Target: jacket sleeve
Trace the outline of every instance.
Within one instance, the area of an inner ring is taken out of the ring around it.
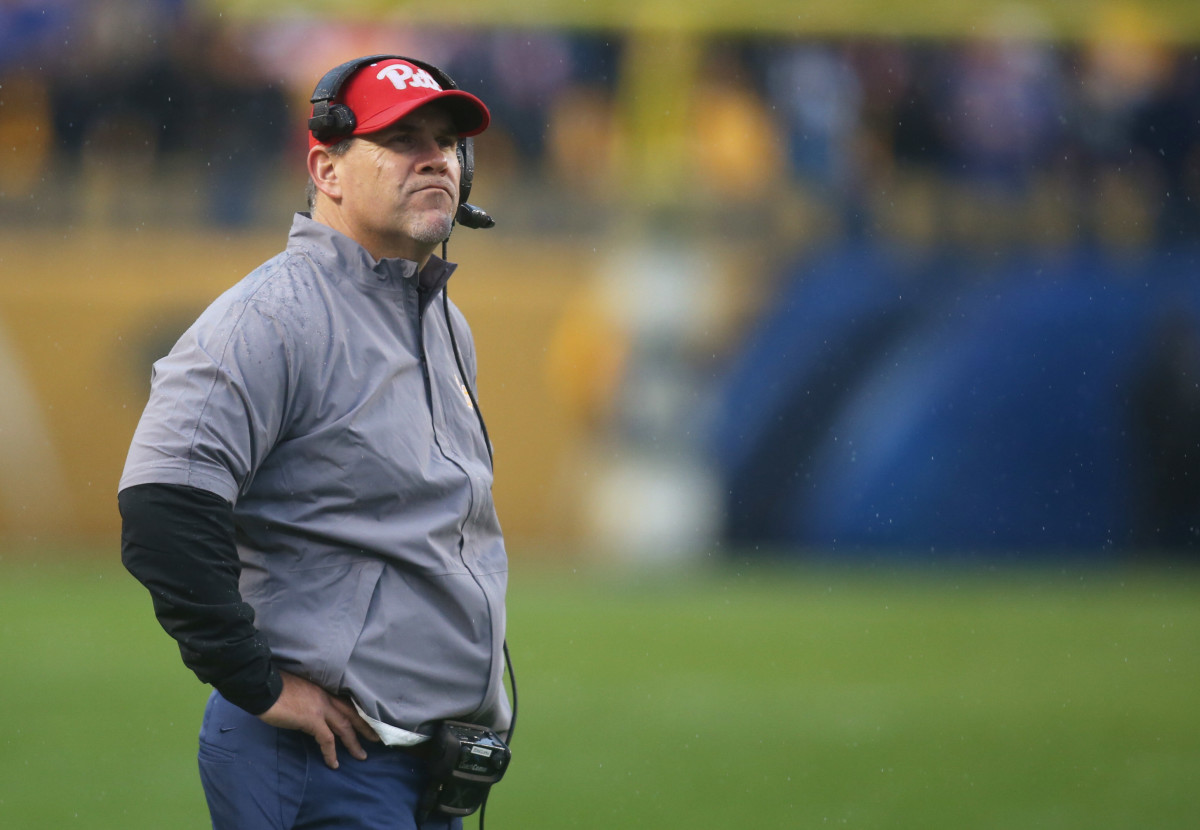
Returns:
[[[272,663],[269,645],[254,625],[254,611],[239,595],[240,564],[235,544],[232,505],[212,492],[181,485],[165,484],[141,484],[124,489],[117,495],[122,521],[122,563],[149,590],[157,618],[164,629],[177,641],[182,659],[201,681],[212,684],[226,699],[250,713],[261,714],[275,702],[282,690],[282,679]]]

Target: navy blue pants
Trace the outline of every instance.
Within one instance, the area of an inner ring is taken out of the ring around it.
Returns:
[[[462,820],[437,817],[418,825],[415,815],[420,796],[429,780],[423,762],[395,748],[363,741],[368,757],[364,762],[354,759],[338,744],[339,769],[331,770],[325,764],[316,741],[306,733],[272,727],[230,703],[214,691],[207,704],[199,739],[199,768],[214,830],[314,830],[318,828],[343,828],[355,830],[461,830]]]

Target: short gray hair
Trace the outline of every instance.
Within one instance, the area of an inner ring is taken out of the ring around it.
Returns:
[[[327,148],[331,156],[340,156],[345,154],[354,140],[354,136],[350,136],[330,145]],[[310,176],[306,184],[305,194],[309,213],[314,211],[317,193],[317,189],[313,180]]]

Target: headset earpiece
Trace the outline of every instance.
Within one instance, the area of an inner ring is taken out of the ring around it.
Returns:
[[[346,105],[334,102],[346,81],[361,67],[380,60],[399,56],[383,55],[372,55],[345,62],[329,70],[318,82],[310,99],[313,106],[313,113],[308,123],[309,129],[315,139],[323,143],[328,143],[351,134],[357,123],[354,113]]]
[[[318,141],[325,143],[340,136],[349,135],[356,126],[356,119],[352,111],[343,104],[332,104],[328,101],[322,100],[314,103],[313,114],[308,123],[309,130]]]

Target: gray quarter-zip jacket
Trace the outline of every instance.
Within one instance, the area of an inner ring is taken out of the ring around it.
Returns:
[[[387,743],[415,743],[438,719],[459,718],[505,730],[512,715],[502,682],[507,559],[491,493],[492,475],[488,447],[465,384],[474,384],[475,354],[466,320],[451,304],[451,319],[469,379],[460,376],[440,296],[455,266],[433,257],[419,275],[414,262],[373,259],[359,244],[303,214],[296,215],[286,250],[258,268],[214,302],[154,368],[150,398],[134,437],[119,488],[151,483],[184,485],[212,492],[233,504],[243,594],[279,668],[305,677],[336,694],[348,694]]]

